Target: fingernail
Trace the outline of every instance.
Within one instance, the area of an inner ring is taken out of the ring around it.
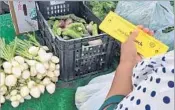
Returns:
[[[138,28],[141,29],[143,28],[143,25],[137,25]]]
[[[147,28],[143,29],[145,32],[149,32],[149,30],[150,29]]]
[[[151,30],[151,33],[154,34],[154,31]]]
[[[138,33],[139,31],[139,29],[136,29],[132,32]]]

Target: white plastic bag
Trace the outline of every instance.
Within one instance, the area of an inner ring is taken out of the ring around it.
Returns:
[[[154,36],[155,36],[155,38],[161,41],[168,46],[169,46],[169,51],[173,50],[174,48],[174,30],[169,32],[165,33],[162,31],[166,28],[161,29],[157,30]]]
[[[164,33],[161,31],[170,26],[174,26],[174,20],[173,7],[171,6],[169,1],[132,1],[120,1],[118,4],[115,12],[129,21],[136,25],[137,25],[141,24],[150,29],[155,31],[155,35],[154,36],[159,40],[166,44],[168,47],[169,45],[169,50],[172,50],[174,47],[174,31],[168,32],[169,33]]]
[[[91,80],[88,85],[81,87],[78,88],[75,95],[75,103],[78,109],[79,110],[98,110],[101,106],[105,100],[107,94],[111,86],[114,75],[114,72],[106,75],[104,75],[100,76]]]
[[[120,1],[118,4],[115,12],[129,21],[135,24],[135,25],[142,24],[146,27],[147,27],[153,30],[157,30],[161,28],[169,26],[174,24],[174,20],[173,7],[171,6],[169,1],[131,1]]]

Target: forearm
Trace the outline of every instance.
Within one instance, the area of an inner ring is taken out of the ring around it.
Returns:
[[[132,82],[131,77],[132,79],[132,74],[133,66],[129,63],[120,63],[117,69],[112,83],[111,88],[106,98],[106,99],[114,95],[122,95],[126,96],[127,95],[132,91]]]

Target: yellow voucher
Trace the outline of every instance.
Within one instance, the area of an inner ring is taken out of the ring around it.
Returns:
[[[126,20],[115,13],[113,12],[109,12],[109,13],[100,25],[99,29],[100,28],[103,31],[108,34],[112,37],[120,41],[121,42],[125,42],[128,38],[131,32],[137,28],[136,26]],[[145,31],[140,30],[139,34],[136,39],[135,43],[136,43],[137,52],[144,56],[145,57],[151,57],[160,54],[166,53],[168,51],[169,47],[164,44],[153,37],[144,32]]]

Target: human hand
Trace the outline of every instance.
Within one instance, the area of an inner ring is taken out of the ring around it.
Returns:
[[[140,29],[147,33],[147,34],[152,35],[154,34],[153,31],[149,30],[148,28],[144,28],[142,25],[138,25],[137,27],[138,29],[134,30],[131,34],[126,42],[121,45],[121,52],[120,63],[126,65],[131,65],[129,66],[134,67],[138,62],[142,60],[141,54],[140,56],[137,52],[137,51],[135,43],[135,40],[139,33],[139,29]]]

